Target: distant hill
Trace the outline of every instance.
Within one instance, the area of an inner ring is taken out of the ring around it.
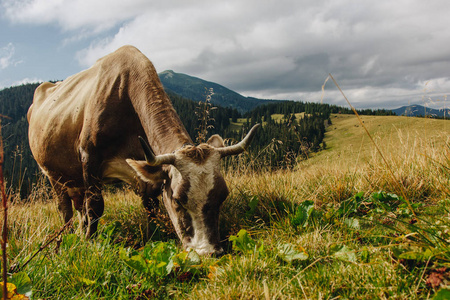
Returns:
[[[449,117],[450,111],[450,109],[434,109],[426,107],[419,105],[411,105],[407,106],[404,106],[397,109],[392,110],[396,115],[401,116],[422,116],[443,117]]]
[[[160,79],[165,88],[168,92],[172,92],[186,98],[196,101],[203,101],[205,100],[208,89],[212,88],[214,93],[211,99],[211,103],[224,107],[236,108],[241,114],[247,112],[260,105],[280,101],[278,100],[266,100],[249,97],[246,97],[219,84],[212,82],[206,81],[202,79],[184,74],[175,72],[171,70],[167,70],[160,73],[159,74]]]

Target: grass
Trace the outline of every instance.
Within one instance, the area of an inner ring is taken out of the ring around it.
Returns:
[[[242,245],[227,243],[227,254],[221,258],[204,258],[195,264],[181,263],[164,275],[158,275],[138,266],[133,266],[123,254],[128,251],[135,261],[142,257],[148,264],[153,259],[145,254],[143,239],[145,215],[139,199],[128,188],[105,191],[106,209],[99,228],[100,236],[91,242],[65,231],[62,239],[40,252],[23,270],[32,280],[33,298],[58,299],[148,299],[152,298],[201,299],[427,299],[448,287],[450,263],[448,205],[450,198],[450,157],[448,121],[395,117],[361,116],[364,122],[382,150],[408,198],[417,208],[417,219],[406,212],[382,210],[369,204],[370,195],[381,190],[401,195],[397,185],[353,116],[335,115],[326,135],[328,149],[298,164],[295,169],[272,172],[245,170],[229,171],[224,175],[231,192],[221,211],[221,236],[225,242],[232,236],[242,235]],[[34,201],[27,203],[13,203],[9,209],[10,232],[8,254],[11,264],[21,265],[55,232],[63,226],[52,194],[43,186],[34,195]],[[177,239],[164,213],[156,221],[154,241],[167,241]],[[354,211],[339,215],[339,209],[359,192],[363,192],[363,204]],[[305,200],[314,204],[306,214],[301,209]],[[293,256],[287,256],[286,247],[290,248]],[[180,248],[174,255],[183,255]],[[434,283],[430,278],[442,278]]]
[[[247,118],[239,118],[235,121],[237,122],[230,122],[230,126],[229,129],[235,131],[239,131],[247,122],[248,121]],[[282,114],[272,114],[271,117],[274,121],[278,123],[282,121],[284,117],[284,115]],[[305,113],[303,112],[301,113],[296,113],[295,115],[296,119],[302,119],[305,115]],[[266,122],[263,122],[263,126],[265,123]]]

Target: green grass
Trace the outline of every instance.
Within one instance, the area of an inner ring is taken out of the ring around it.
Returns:
[[[281,122],[281,121],[284,117],[284,115],[282,114],[275,114],[271,115],[272,119],[276,121],[277,122]],[[304,117],[305,113],[303,112],[301,113],[296,113],[295,115],[296,119],[302,119]]]
[[[230,121],[230,125],[229,129],[234,130],[232,131],[237,131],[241,129],[243,125],[247,123],[248,119],[246,118],[238,118],[235,123]],[[281,122],[284,117],[284,115],[282,114],[272,114],[271,117],[275,122]],[[301,119],[304,117],[305,113],[296,113],[295,116],[297,120],[300,119]],[[265,123],[266,122],[263,122],[263,126]]]
[[[429,299],[448,285],[450,264],[448,205],[450,198],[450,157],[448,121],[411,118],[362,116],[363,120],[389,162],[389,167],[384,164],[353,116],[335,115],[326,135],[328,149],[301,163],[294,170],[281,170],[273,173],[241,169],[224,174],[231,192],[221,211],[221,237],[227,242],[231,236],[239,236],[241,228],[246,230],[242,243],[226,246],[227,254],[221,258],[203,258],[194,265],[180,263],[162,276],[149,267],[153,258],[144,249],[143,234],[145,226],[145,215],[139,198],[128,189],[105,191],[106,210],[99,226],[100,236],[91,242],[65,231],[61,241],[52,243],[22,269],[32,280],[33,299],[151,299],[388,299]],[[52,194],[36,190],[32,203],[10,205],[10,229],[8,253],[10,264],[21,265],[54,233],[63,226]],[[399,210],[392,200],[382,209],[368,196],[381,190],[401,195],[396,179],[409,200],[415,205],[417,217],[404,210]],[[156,221],[154,241],[177,241],[167,215],[162,212]],[[356,208],[343,213],[342,208],[348,198],[361,200]],[[445,268],[440,282],[433,286],[428,280],[441,268]],[[133,266],[125,255],[125,251],[137,259],[143,258],[143,265]],[[299,256],[286,257],[286,246]],[[302,210],[304,203],[312,203],[307,213]],[[184,255],[181,249],[176,249],[173,257]],[[388,167],[392,169],[395,179],[391,177]],[[362,191],[361,198],[353,197]]]

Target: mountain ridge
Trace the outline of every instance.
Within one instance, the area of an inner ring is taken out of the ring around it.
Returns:
[[[390,110],[393,111],[396,115],[401,116],[415,116],[413,117],[421,116],[442,117],[449,117],[450,113],[450,109],[446,108],[442,109],[437,109],[431,108],[416,104],[412,104],[414,105],[403,106],[399,108]]]
[[[210,89],[212,88],[213,92],[211,99],[213,104],[237,109],[240,113],[244,113],[250,111],[258,106],[282,100],[274,100],[260,99],[252,97],[246,97],[217,83],[209,81],[182,73],[178,73],[171,70],[166,70],[159,73],[159,77],[166,91],[169,91],[186,98],[196,101],[204,101]]]

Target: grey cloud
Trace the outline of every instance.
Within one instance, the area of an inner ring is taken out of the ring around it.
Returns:
[[[217,82],[249,96],[264,96],[268,98],[297,98],[320,99],[320,89],[328,73],[332,73],[344,89],[350,93],[356,104],[373,106],[393,104],[399,106],[412,99],[420,99],[423,82],[434,81],[436,95],[450,93],[450,50],[446,0],[427,2],[417,0],[406,3],[391,1],[299,1],[293,0],[271,1],[193,1],[97,0],[89,1],[89,8],[80,1],[73,1],[66,6],[43,0],[21,1],[3,0],[2,5],[16,22],[32,22],[42,24],[59,24],[63,29],[71,31],[66,40],[73,36],[82,35],[92,27],[93,33],[83,38],[92,40],[89,47],[77,50],[77,56],[83,67],[88,66],[100,57],[125,44],[134,44],[151,59],[160,71],[170,69]],[[329,92],[326,100],[340,102],[339,95]],[[115,28],[119,28],[105,37],[105,28]],[[56,9],[57,13],[50,13],[51,9]],[[97,35],[102,30],[103,36]]]

